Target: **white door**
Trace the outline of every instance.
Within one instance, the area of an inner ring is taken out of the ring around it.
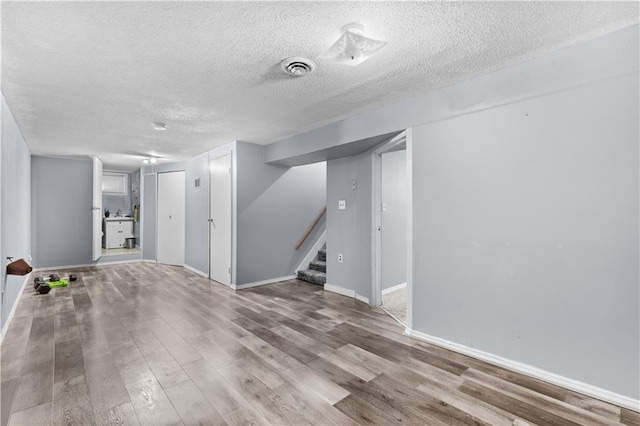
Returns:
[[[185,171],[180,172],[158,173],[158,179],[157,202],[157,262],[165,264],[184,266],[185,252]]]
[[[231,285],[231,240],[232,236],[231,229],[231,200],[232,196],[231,189],[231,155],[226,155],[210,161],[210,279],[227,285]]]
[[[93,157],[93,193],[92,214],[93,222],[92,220],[93,232],[92,259],[97,260],[101,257],[102,237],[102,181],[103,165],[101,160],[96,157]]]

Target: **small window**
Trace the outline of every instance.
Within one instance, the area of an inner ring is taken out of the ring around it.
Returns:
[[[128,195],[128,176],[126,173],[104,172],[102,178],[102,190],[104,194],[117,195]]]

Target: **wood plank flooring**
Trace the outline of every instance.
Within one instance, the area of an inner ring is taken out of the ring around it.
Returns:
[[[236,292],[178,267],[141,263],[77,269],[79,280],[45,295],[35,294],[30,285],[24,292],[1,349],[1,424],[21,425],[44,424],[105,425],[368,425],[372,424],[443,425],[639,425],[640,414],[405,337],[400,326],[382,311],[355,300],[324,291],[321,287],[294,280]]]

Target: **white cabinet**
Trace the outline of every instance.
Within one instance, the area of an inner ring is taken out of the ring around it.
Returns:
[[[117,248],[121,248],[125,247],[125,238],[133,238],[133,223],[132,219],[119,218],[117,219],[107,219],[103,221],[103,232],[104,234],[103,247],[107,249]]]

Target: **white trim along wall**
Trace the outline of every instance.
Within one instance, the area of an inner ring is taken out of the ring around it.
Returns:
[[[614,392],[557,374],[532,366],[483,351],[433,336],[414,330],[407,328],[404,333],[410,337],[486,362],[545,382],[617,405],[640,413],[640,401]]]

